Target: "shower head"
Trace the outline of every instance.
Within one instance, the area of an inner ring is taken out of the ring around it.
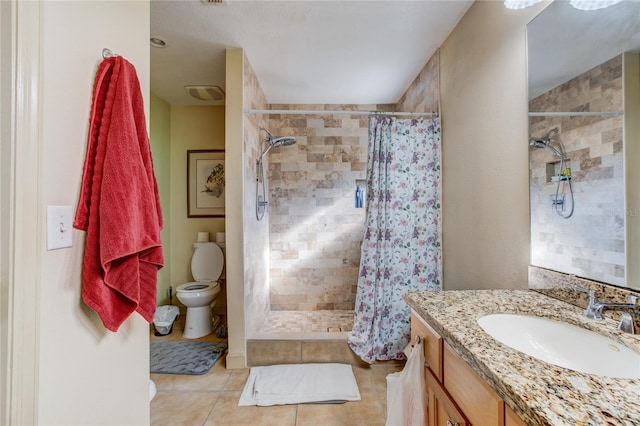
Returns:
[[[283,137],[279,137],[274,139],[272,138],[270,142],[273,148],[276,148],[282,146],[287,146],[292,145],[296,143],[296,139],[293,137],[289,136],[285,136]]]
[[[546,148],[553,152],[557,156],[564,160],[564,147],[560,141],[549,136],[555,132],[559,132],[559,128],[555,127],[542,137],[538,138],[533,137],[529,137],[529,146],[535,148]],[[557,148],[551,144],[555,144],[559,147]]]
[[[261,158],[269,151],[273,148],[277,148],[283,146],[287,146],[292,145],[296,143],[296,139],[291,136],[287,136],[277,137],[264,128],[259,128],[266,132],[268,136],[262,141],[263,145],[265,142],[268,144],[264,150],[262,151]]]
[[[544,148],[548,146],[548,140],[544,140],[543,138],[538,138],[530,137],[529,140],[529,145],[530,147],[539,148]]]

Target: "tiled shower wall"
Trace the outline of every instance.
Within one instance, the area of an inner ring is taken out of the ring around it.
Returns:
[[[439,112],[439,50],[437,50],[397,103],[395,107],[395,111],[418,112]]]
[[[355,209],[355,192],[357,184],[365,186],[368,137],[368,117],[344,115],[282,115],[269,116],[269,128],[274,134],[295,136],[298,144],[271,151],[269,155],[269,190],[270,296],[272,310],[350,310],[354,309],[360,258],[360,248],[364,227],[364,209]],[[376,110],[422,112],[439,112],[439,56],[437,51],[395,105],[270,105],[270,109],[327,110]]]
[[[555,127],[559,127],[560,133],[551,136],[560,138],[565,145],[573,176],[572,184],[575,202],[575,212],[571,218],[564,219],[551,210],[551,196],[556,192],[556,183],[549,181],[558,160],[546,149],[531,149],[530,161],[531,233],[531,264],[536,266],[616,285],[625,285],[625,217],[622,137],[623,117],[596,116],[592,117],[531,117],[530,122],[531,135],[538,137],[545,134]],[[618,56],[530,101],[530,111],[622,111],[622,56]]]
[[[353,310],[360,257],[360,246],[364,229],[364,208],[355,208],[356,185],[364,186],[368,137],[368,118],[348,115],[282,115],[270,115],[269,129],[277,135],[295,136],[297,141],[295,145],[274,149],[269,155],[269,229],[270,251],[270,293],[272,310]],[[271,109],[317,109],[321,110],[354,109],[368,110],[380,108],[374,105],[270,105]]]
[[[245,184],[243,205],[244,249],[244,273],[245,297],[244,304],[246,311],[247,330],[257,330],[269,311],[268,274],[268,220],[257,221],[255,215],[256,194],[255,190],[256,164],[259,154],[259,141],[264,135],[260,133],[260,127],[267,127],[266,117],[261,114],[244,114],[243,123],[244,133],[243,148],[245,160],[243,164],[243,171]],[[243,102],[244,107],[248,109],[267,109],[266,98],[264,94],[248,59],[244,55]]]

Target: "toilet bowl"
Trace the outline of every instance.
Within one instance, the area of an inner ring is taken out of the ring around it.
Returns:
[[[176,294],[179,301],[187,307],[186,317],[183,338],[198,338],[213,333],[212,307],[215,303],[215,298],[220,292],[220,283],[216,280],[220,278],[224,262],[222,249],[216,243],[210,242],[194,243],[195,250],[192,257],[191,264],[192,275],[195,281],[183,284],[177,287]]]

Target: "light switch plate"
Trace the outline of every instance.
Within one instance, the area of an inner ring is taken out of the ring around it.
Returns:
[[[68,247],[72,246],[72,206],[47,206],[47,250],[51,250]]]

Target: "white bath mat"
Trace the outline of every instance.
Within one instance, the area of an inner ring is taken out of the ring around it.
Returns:
[[[347,364],[327,363],[313,363],[309,364],[286,364],[251,368],[249,377],[241,396],[238,406],[249,406],[253,405],[264,406],[306,403],[343,403],[347,401],[356,401],[361,399],[353,371],[352,366]]]

